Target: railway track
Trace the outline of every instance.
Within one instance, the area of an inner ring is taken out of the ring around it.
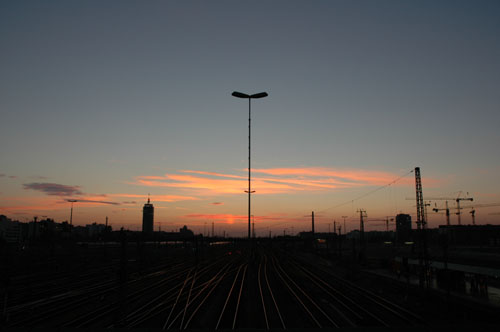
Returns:
[[[344,303],[344,307],[349,306],[352,310],[348,311],[352,313],[357,313],[357,319],[362,318],[361,325],[402,326],[418,326],[425,325],[423,318],[395,303],[377,294],[370,290],[363,288],[344,278],[332,272],[331,270],[320,265],[314,265],[305,261],[292,258],[289,263],[304,274],[306,278],[310,280],[314,283],[333,299],[341,299]]]
[[[244,328],[252,328],[265,330],[278,329],[305,328],[309,329],[336,328],[415,326],[423,325],[423,319],[404,308],[377,294],[341,277],[330,268],[276,251],[260,248],[254,252],[223,254],[196,265],[192,262],[167,260],[146,271],[127,279],[111,278],[97,282],[92,271],[73,284],[74,289],[53,288],[60,292],[49,297],[19,303],[9,308],[11,316],[10,327],[104,328],[133,328],[194,329],[207,328],[219,330],[232,330]]]

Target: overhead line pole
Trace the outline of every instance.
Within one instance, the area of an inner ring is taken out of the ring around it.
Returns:
[[[423,198],[422,185],[420,171],[420,167],[415,167],[416,200],[417,212],[417,226],[419,234],[419,268],[420,266],[419,283],[420,287],[429,286],[429,281],[427,277],[428,266],[427,247],[426,230],[426,226],[427,222],[425,218],[425,204]]]

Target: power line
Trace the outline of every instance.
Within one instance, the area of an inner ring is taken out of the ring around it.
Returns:
[[[381,190],[392,185],[414,172],[414,170],[413,169],[408,172],[394,180],[382,186],[368,192],[360,196],[355,198],[336,205],[320,211],[317,213],[321,213],[329,210],[335,208],[345,205],[349,204],[354,203],[354,202]]]

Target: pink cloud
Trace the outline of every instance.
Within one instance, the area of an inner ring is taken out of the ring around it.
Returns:
[[[293,193],[307,191],[320,191],[373,186],[380,186],[388,184],[402,175],[396,173],[368,170],[345,170],[321,167],[304,167],[302,168],[286,168],[254,169],[253,174],[252,187],[259,194]],[[195,190],[202,194],[233,194],[245,192],[248,184],[246,175],[238,175],[192,170],[180,170],[182,174],[168,173],[162,176],[137,176],[135,184],[154,187],[166,187]],[[399,180],[395,185],[413,185],[413,180],[410,176]],[[436,182],[436,180],[425,178],[426,184]]]

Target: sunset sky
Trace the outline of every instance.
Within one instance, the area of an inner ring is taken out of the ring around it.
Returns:
[[[500,223],[500,20],[500,1],[303,1],[4,1],[0,2],[0,213],[23,222],[46,216],[59,221],[69,220],[70,204],[65,199],[75,199],[73,222],[78,225],[104,221],[107,215],[114,228],[140,229],[143,207],[149,192],[155,208],[155,229],[172,230],[186,225],[198,232],[215,221],[217,232],[245,235],[247,213],[248,103],[230,95],[234,90],[251,94],[266,91],[270,96],[252,102],[252,149],[253,185],[252,210],[259,234],[309,230],[311,210],[317,214],[317,231],[327,231],[327,224],[347,216],[347,231],[359,227],[358,208],[367,210],[369,230],[385,230],[380,219],[400,213],[416,214],[414,167],[421,167],[424,197],[473,197],[475,205],[499,203],[499,206],[476,208],[477,223]],[[433,201],[429,209],[430,227],[444,223],[445,216],[431,211],[432,206],[443,207],[445,201]],[[462,223],[471,223],[470,208],[463,210]]]

